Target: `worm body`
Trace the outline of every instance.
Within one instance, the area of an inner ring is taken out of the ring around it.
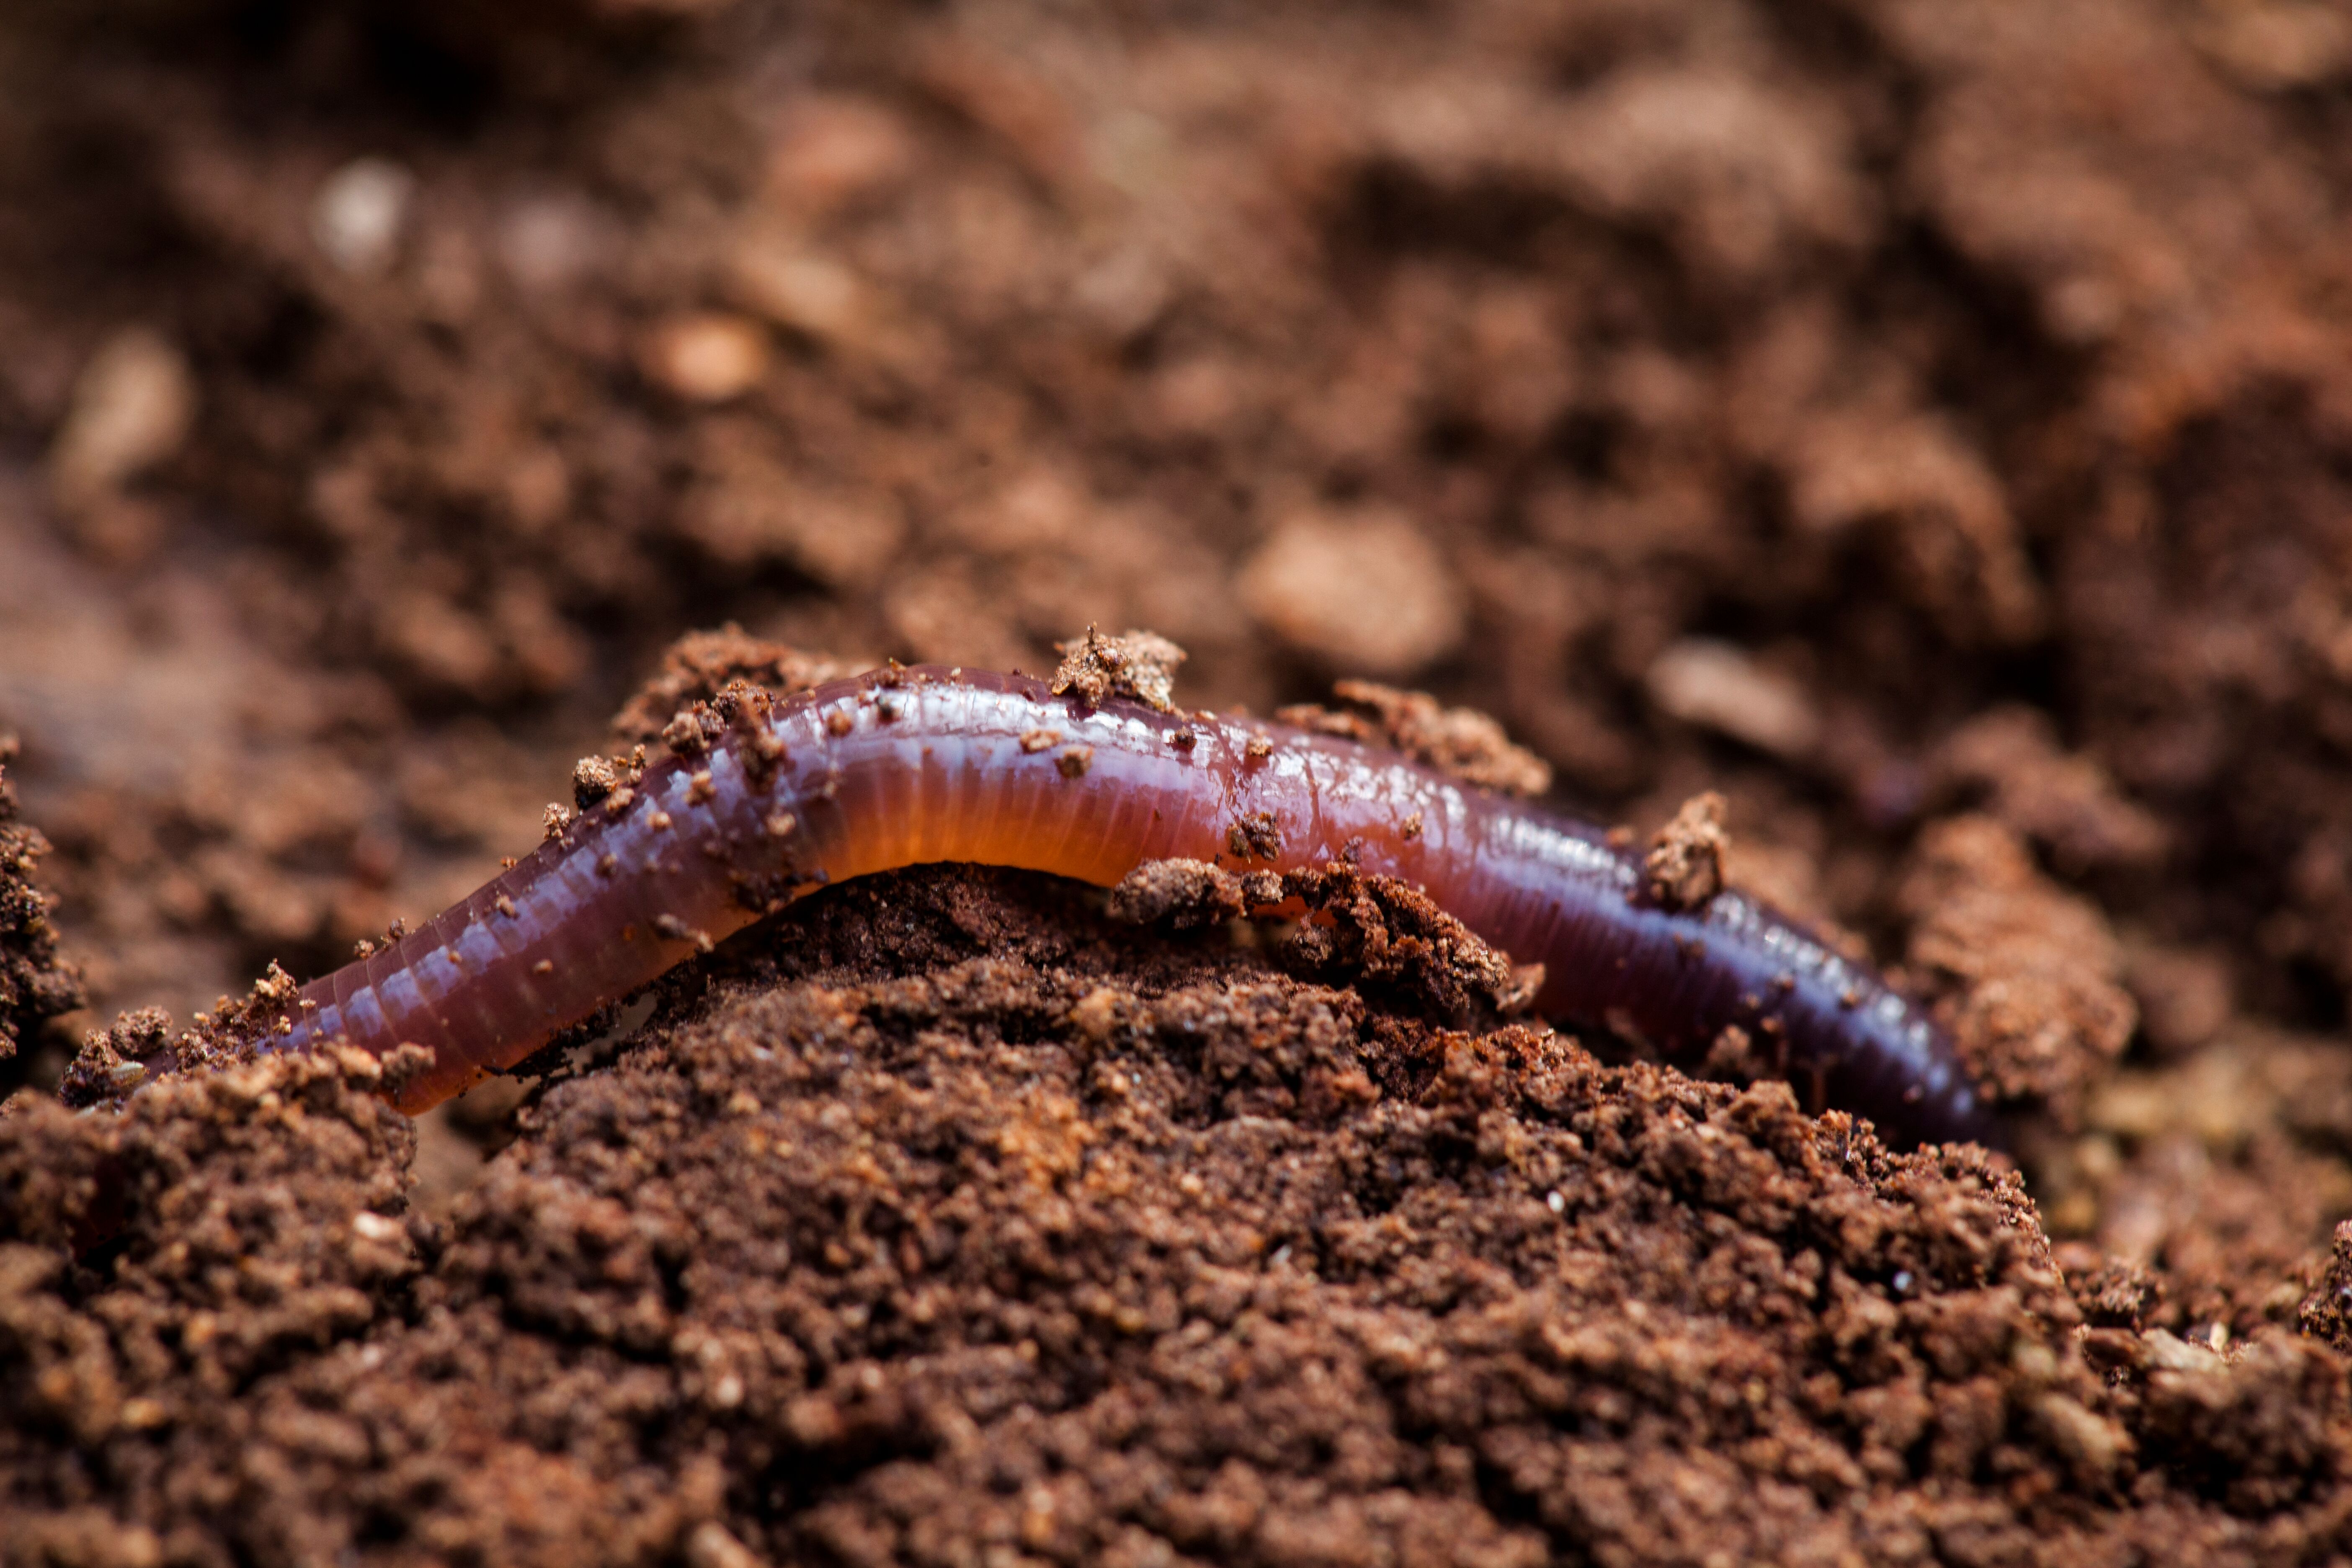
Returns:
[[[1689,1061],[1734,1025],[1782,1055],[1791,1077],[1816,1085],[1828,1102],[1872,1118],[1895,1142],[1993,1140],[1998,1129],[1931,1021],[1874,975],[1736,891],[1678,913],[1644,903],[1638,864],[1583,826],[1353,742],[1265,723],[1165,713],[1119,700],[1088,708],[1024,677],[914,668],[828,684],[785,700],[698,754],[667,759],[592,806],[524,860],[410,935],[300,989],[270,1044],[296,1050],[341,1037],[380,1056],[408,1041],[432,1047],[436,1066],[403,1088],[400,1107],[416,1111],[534,1052],[558,1032],[782,903],[826,883],[885,869],[950,860],[1040,870],[1108,887],[1145,861],[1184,857],[1242,870],[1318,868],[1351,851],[1362,868],[1412,881],[1488,942],[1547,971],[1538,1005],[1553,1016],[1612,1028]]]

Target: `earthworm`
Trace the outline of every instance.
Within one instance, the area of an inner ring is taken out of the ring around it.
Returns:
[[[670,732],[675,753],[561,820],[536,851],[421,928],[299,989],[264,1037],[266,1048],[298,1050],[341,1037],[381,1057],[404,1042],[431,1047],[434,1065],[398,1087],[394,1103],[413,1114],[536,1052],[562,1031],[731,932],[819,886],[887,869],[949,860],[1032,869],[1111,887],[1144,862],[1186,858],[1244,872],[1317,868],[1339,859],[1412,883],[1487,942],[1545,970],[1536,1005],[1557,1019],[1606,1027],[1689,1062],[1735,1025],[1766,1045],[1829,1103],[1870,1118],[1894,1142],[1995,1140],[1999,1128],[1932,1020],[1885,982],[1744,894],[1724,889],[1688,910],[1661,907],[1645,894],[1641,862],[1589,827],[1352,741],[1261,721],[1056,697],[1038,679],[923,667],[894,668],[778,700],[721,701],[729,722]]]

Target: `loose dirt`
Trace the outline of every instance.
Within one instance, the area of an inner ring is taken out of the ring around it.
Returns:
[[[2317,4],[1674,0],[1159,8],[543,0],[506,7],[157,0],[104,10],[41,0],[0,25],[0,729],[21,737],[0,805],[0,1551],[10,1563],[637,1562],[2313,1562],[2349,1551],[2343,1216],[2352,1212],[2352,26]],[[1032,879],[933,869],[830,891],[677,976],[545,1069],[409,1128],[368,1095],[366,1064],[321,1059],[157,1087],[124,1114],[72,1118],[50,1097],[85,1029],[176,1030],[277,962],[307,977],[527,850],[582,755],[628,752],[736,675],[783,689],[889,656],[1044,672],[1086,627],[1156,630],[1191,651],[1173,696],[1388,739],[1652,837],[1710,789],[1724,824],[1684,858],[1898,963],[2021,1119],[2018,1171],[1956,1154],[1899,1159],[1775,1090],[1609,1065],[1510,1008],[1503,955],[1401,964],[1441,931],[1393,889],[1312,888],[1335,927],[1234,923],[1235,889],[1173,883],[1119,903]]]

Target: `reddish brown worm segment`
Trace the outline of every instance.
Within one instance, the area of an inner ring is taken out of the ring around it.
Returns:
[[[419,1111],[538,1050],[557,1033],[786,901],[832,881],[929,862],[966,862],[1043,871],[1108,887],[1145,862],[1183,857],[1242,870],[1315,868],[1351,853],[1362,868],[1413,882],[1483,939],[1547,973],[1537,1005],[1553,1017],[1614,1029],[1688,1062],[1733,1025],[1784,1055],[1791,1076],[1900,1141],[1995,1141],[1999,1128],[1931,1020],[1876,976],[1738,891],[1678,912],[1644,902],[1639,864],[1587,827],[1354,742],[1267,723],[1166,713],[1117,700],[1091,709],[1029,678],[917,667],[832,683],[783,700],[696,754],[658,763],[471,896],[402,939],[302,988],[269,1044],[289,1051],[342,1037],[380,1056],[408,1041],[432,1047],[436,1064],[398,1093],[402,1110]]]

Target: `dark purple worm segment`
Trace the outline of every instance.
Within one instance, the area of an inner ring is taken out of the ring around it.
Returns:
[[[1025,677],[914,667],[831,683],[782,701],[697,754],[668,758],[581,815],[529,857],[415,932],[301,989],[269,1045],[291,1051],[341,1037],[380,1056],[411,1041],[436,1052],[433,1069],[404,1085],[396,1103],[414,1113],[460,1091],[709,944],[821,885],[885,869],[950,860],[1036,870],[1110,887],[1143,862],[1181,857],[1244,870],[1317,868],[1351,851],[1362,868],[1414,882],[1486,942],[1547,971],[1538,1005],[1553,1017],[1626,1033],[1687,1062],[1736,1025],[1828,1102],[1870,1118],[1895,1142],[1998,1141],[1998,1125],[1931,1020],[1873,973],[1754,901],[1728,890],[1685,912],[1644,903],[1639,863],[1590,828],[1352,742],[1258,721],[1170,713],[1116,700],[1090,708]]]

